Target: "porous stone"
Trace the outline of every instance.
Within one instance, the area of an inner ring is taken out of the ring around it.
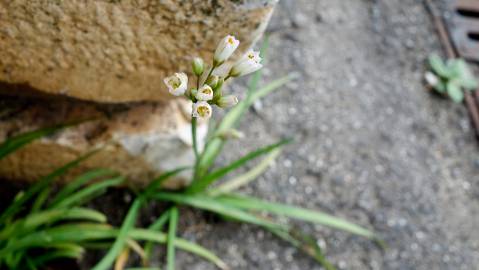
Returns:
[[[113,103],[140,101],[160,101],[168,99],[162,80],[166,75],[179,70],[186,72],[190,70],[190,61],[195,55],[210,59],[218,41],[227,34],[235,34],[241,41],[238,55],[251,46],[261,35],[271,15],[275,1],[255,0],[196,0],[184,1],[162,0],[73,0],[65,1],[43,0],[0,0],[0,92],[11,95],[30,94],[35,92],[72,97],[96,102]]]
[[[191,127],[190,121],[191,105],[189,101],[177,100],[162,102],[99,106],[95,103],[66,100],[16,99],[4,99],[1,102],[0,119],[0,142],[14,135],[48,126],[67,123],[80,122],[80,124],[67,128],[29,144],[0,161],[0,176],[5,179],[19,181],[34,181],[73,160],[94,150],[100,150],[75,168],[63,178],[68,179],[77,174],[93,168],[109,168],[122,174],[131,182],[142,185],[147,183],[163,172],[184,166],[189,166],[194,158],[190,133]],[[190,178],[189,171],[166,183],[165,187],[176,188],[185,185]],[[200,122],[198,129],[199,142],[202,142],[207,130],[206,122]]]

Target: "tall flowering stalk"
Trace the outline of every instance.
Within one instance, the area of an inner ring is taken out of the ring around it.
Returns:
[[[192,62],[192,69],[193,73],[196,77],[196,88],[187,89],[188,79],[187,74],[180,72],[164,79],[164,81],[172,95],[179,96],[183,96],[192,101],[192,123],[191,127],[192,133],[193,148],[195,155],[195,174],[200,156],[198,147],[196,131],[198,118],[205,120],[210,118],[213,113],[213,105],[222,108],[227,108],[235,106],[238,102],[238,98],[233,95],[224,95],[222,90],[224,82],[231,78],[243,76],[254,72],[262,68],[261,59],[259,52],[250,50],[237,61],[230,69],[225,77],[213,75],[214,71],[221,66],[232,56],[241,42],[231,35],[228,35],[221,40],[216,49],[208,72],[203,81],[201,79],[206,71],[204,60],[198,57],[194,58]],[[197,178],[196,174],[193,180]]]

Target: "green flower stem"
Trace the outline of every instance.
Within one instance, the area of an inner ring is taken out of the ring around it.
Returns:
[[[192,117],[191,124],[192,138],[193,148],[195,156],[196,162],[194,163],[197,163],[198,159],[199,159],[199,155],[197,141],[197,119],[196,117]],[[196,169],[196,164],[195,166]]]

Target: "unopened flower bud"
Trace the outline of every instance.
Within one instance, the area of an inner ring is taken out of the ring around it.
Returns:
[[[206,84],[210,86],[211,86],[211,88],[215,89],[219,81],[219,77],[215,75],[212,75],[207,79]]]
[[[168,88],[169,91],[172,95],[179,96],[183,95],[186,92],[188,83],[188,78],[186,74],[184,73],[175,73],[175,74],[171,76],[164,79],[164,82]]]
[[[213,92],[212,88],[208,85],[205,84],[199,89],[195,95],[196,99],[202,101],[208,101],[212,99],[213,99]]]
[[[214,55],[214,64],[217,66],[221,64],[227,60],[233,53],[237,48],[238,47],[240,42],[234,36],[230,35],[228,35],[219,43]]]
[[[226,130],[217,134],[218,137],[224,140],[229,139],[242,139],[245,137],[243,132],[242,134],[242,132],[235,129],[230,129]]]
[[[229,96],[225,96],[220,98],[219,99],[217,103],[218,106],[222,108],[228,108],[234,106],[238,103],[238,99],[236,96],[230,95]]]
[[[201,118],[206,119],[210,118],[212,114],[212,109],[210,105],[205,101],[200,101],[193,104],[192,116],[197,118]]]
[[[202,58],[196,57],[195,57],[192,62],[192,66],[193,72],[196,76],[201,76],[203,74],[204,70],[204,62]]]

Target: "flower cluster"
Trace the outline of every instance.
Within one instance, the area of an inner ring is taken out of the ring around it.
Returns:
[[[197,87],[192,89],[188,89],[188,76],[184,73],[177,73],[164,79],[164,82],[167,86],[170,93],[176,96],[185,96],[193,102],[192,113],[192,117],[208,119],[212,114],[212,109],[211,105],[215,105],[221,108],[226,108],[234,106],[238,103],[237,97],[232,95],[223,95],[222,90],[223,83],[231,78],[247,75],[262,68],[261,59],[259,52],[250,50],[235,63],[230,69],[225,77],[213,75],[213,71],[224,64],[232,55],[238,47],[240,42],[233,35],[227,35],[216,48],[211,68],[205,77],[205,65],[203,59],[199,58],[194,58],[192,64],[192,69],[197,78]]]

